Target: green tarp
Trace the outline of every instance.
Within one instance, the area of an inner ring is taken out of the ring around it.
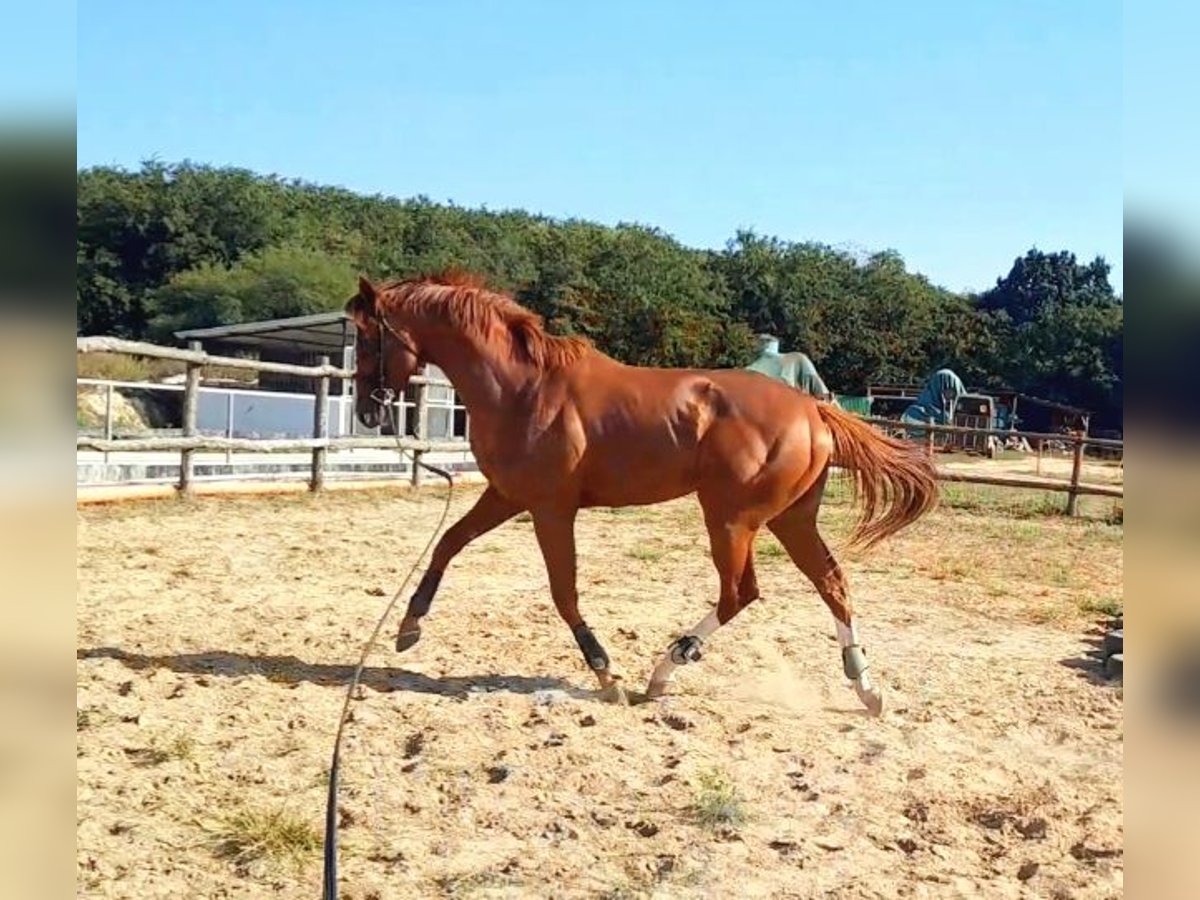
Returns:
[[[747,368],[784,382],[821,399],[832,399],[831,393],[819,375],[814,365],[806,355],[799,352],[779,353],[779,340],[770,336],[760,335],[760,354]]]
[[[871,416],[872,398],[867,396],[854,396],[837,394],[834,401],[844,410],[863,417]]]

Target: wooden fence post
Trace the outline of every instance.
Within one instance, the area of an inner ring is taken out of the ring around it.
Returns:
[[[423,380],[416,385],[416,408],[414,431],[414,437],[418,439],[425,439],[428,433],[428,398],[427,393],[428,387]],[[413,487],[419,487],[424,483],[423,472],[418,463],[423,455],[420,451],[412,451],[413,465],[411,476],[411,483]],[[419,373],[424,375],[424,369]]]
[[[330,379],[329,375],[323,375],[318,379],[315,394],[313,436],[317,440],[327,438],[329,433],[328,422],[328,414]],[[327,448],[317,447],[312,450],[312,468],[310,486],[310,491],[319,492],[324,488]],[[327,367],[330,363],[330,356],[320,356],[319,365]]]
[[[1081,477],[1084,446],[1084,440],[1082,435],[1077,434],[1074,438],[1073,453],[1073,462],[1071,480],[1071,489],[1068,494],[1066,509],[1066,516],[1077,516],[1078,499],[1079,495],[1078,491]]]
[[[1039,438],[1037,441],[1036,473],[1039,478],[1042,474],[1043,464],[1043,458],[1044,440]]]
[[[202,366],[190,361],[187,365],[183,406],[183,437],[196,437],[197,429],[198,405]],[[182,495],[190,495],[193,488],[194,464],[194,450],[183,449],[181,455],[179,490]],[[202,349],[201,341],[188,341],[188,350],[198,352]]]

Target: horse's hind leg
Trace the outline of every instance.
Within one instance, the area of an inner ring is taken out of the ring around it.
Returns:
[[[700,660],[702,643],[718,628],[726,623],[759,595],[753,568],[753,543],[757,530],[750,526],[726,521],[715,516],[706,509],[706,522],[709,532],[713,560],[718,572],[720,591],[717,606],[711,611],[692,629],[672,643],[653,671],[646,692],[648,697],[655,698],[662,696],[677,666]]]
[[[812,582],[834,616],[842,654],[844,674],[853,682],[859,698],[874,716],[882,713],[882,693],[871,684],[865,652],[858,641],[847,582],[842,570],[818,533],[816,516],[821,497],[822,480],[817,486],[781,515],[767,523],[797,566]]]
[[[470,542],[506,522],[522,510],[521,506],[510,501],[489,486],[478,499],[472,508],[447,530],[439,540],[433,552],[430,564],[409,602],[396,639],[396,650],[401,653],[416,644],[420,638],[420,619],[428,614],[442,577],[451,560]]]
[[[755,566],[755,548],[754,541],[757,531],[752,534],[747,553],[747,559],[739,585],[738,592],[738,611],[761,596],[757,581]]]

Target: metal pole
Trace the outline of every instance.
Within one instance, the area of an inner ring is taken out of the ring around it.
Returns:
[[[229,440],[234,438],[234,395],[231,390],[227,395],[227,409],[226,436]],[[232,466],[232,450],[226,450],[226,465]]]
[[[114,403],[114,386],[111,382],[106,385],[105,414],[103,431],[105,440],[111,441],[114,437],[113,409]],[[107,466],[109,459],[109,453],[106,451],[103,456],[104,465]]]
[[[194,437],[197,433],[198,402],[202,368],[200,364],[189,362],[187,366],[183,406],[183,437]],[[181,454],[179,490],[182,495],[190,495],[193,487],[194,467],[194,450],[184,449]],[[188,341],[188,350],[197,352],[201,351],[201,341]]]
[[[323,376],[317,382],[315,398],[313,437],[319,439],[328,438],[328,412],[330,380],[329,376]],[[327,448],[314,448],[312,452],[312,471],[310,489],[314,492],[318,492],[324,488]],[[329,356],[321,356],[319,365],[328,365],[330,360]]]
[[[413,437],[424,439],[428,432],[427,426],[428,416],[428,387],[424,382],[417,384],[416,399],[415,432]],[[411,475],[411,482],[414,487],[420,487],[423,482],[423,471],[418,464],[422,455],[420,451],[413,451],[413,467]]]

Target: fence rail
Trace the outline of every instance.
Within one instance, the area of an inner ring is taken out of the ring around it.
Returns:
[[[175,348],[117,338],[115,337],[77,337],[77,353],[114,353],[178,361],[201,367],[237,368],[277,374],[287,374],[310,379],[330,378],[349,379],[354,378],[354,371],[336,367],[328,363],[316,366],[305,366],[244,358],[213,355],[201,350]],[[415,375],[409,381],[416,386],[427,385],[452,386],[448,380]]]
[[[175,451],[180,452],[179,492],[186,495],[193,491],[196,451],[311,452],[310,491],[321,491],[325,485],[325,471],[329,450],[362,449],[394,449],[411,453],[413,460],[411,479],[414,485],[420,483],[420,458],[426,453],[470,451],[467,441],[430,441],[425,439],[429,387],[453,387],[448,380],[416,375],[409,380],[416,390],[416,407],[424,413],[417,416],[416,433],[411,437],[329,437],[328,401],[331,379],[352,379],[355,372],[330,365],[328,357],[322,357],[319,366],[305,366],[210,354],[202,350],[198,342],[190,342],[187,350],[109,337],[77,337],[77,353],[114,353],[185,362],[187,366],[183,391],[183,424],[181,437],[114,439],[112,432],[112,386],[108,388],[104,437],[77,435],[77,448],[102,452]],[[257,439],[221,438],[198,434],[197,414],[202,372],[205,367],[235,368],[290,375],[316,381],[311,439]]]
[[[1029,432],[1025,431],[967,427],[929,423],[906,422],[878,417],[863,417],[868,423],[909,431],[918,431],[939,434],[963,434],[979,436],[1004,438],[1019,437],[1029,440],[1058,441],[1068,444],[1079,443],[1086,445],[1116,449],[1123,449],[1123,440],[1098,438],[1072,433]]]
[[[468,443],[460,441],[434,441],[405,437],[362,437],[290,439],[266,439],[228,438],[200,435],[194,436],[118,439],[109,440],[80,434],[77,438],[77,450],[90,450],[107,453],[161,451],[248,451],[270,453],[300,452],[312,450],[392,449],[415,453],[463,452],[470,450]]]
[[[469,442],[427,440],[429,387],[453,387],[449,380],[416,375],[409,380],[416,390],[414,436],[330,438],[328,410],[330,379],[353,379],[354,371],[333,366],[325,356],[317,366],[306,366],[208,354],[193,342],[187,350],[109,337],[78,337],[77,353],[115,353],[179,361],[188,364],[184,385],[169,388],[183,391],[183,436],[115,439],[111,430],[113,384],[107,385],[106,424],[103,437],[77,435],[77,449],[109,453],[155,451],[179,451],[181,461],[178,487],[181,493],[191,493],[194,480],[194,455],[199,451],[245,451],[269,453],[311,452],[310,491],[323,490],[328,451],[356,449],[394,449],[411,453],[415,462],[410,475],[413,485],[421,484],[420,456],[427,453],[470,452]],[[209,366],[286,374],[317,381],[311,438],[257,439],[209,436],[197,433],[196,416],[202,370]],[[929,454],[933,454],[935,434],[1007,438],[1018,437],[1041,444],[1054,440],[1072,448],[1072,471],[1070,481],[938,470],[938,478],[943,481],[1062,492],[1068,494],[1065,513],[1076,515],[1079,496],[1087,495],[1123,498],[1123,486],[1089,484],[1082,481],[1083,451],[1087,445],[1123,451],[1123,441],[1090,437],[1080,434],[1055,434],[896,421],[877,417],[863,417],[874,426],[905,432],[924,432]]]
[[[1038,471],[1040,475],[1042,446],[1046,442],[1054,441],[1071,447],[1072,469],[1070,480],[1066,482],[1018,476],[1002,476],[938,470],[939,480],[984,485],[1034,489],[1067,493],[1067,499],[1064,511],[1067,516],[1075,516],[1078,511],[1078,497],[1087,495],[1123,498],[1123,486],[1089,484],[1082,481],[1084,448],[1090,446],[1123,451],[1123,441],[1119,440],[1091,437],[1081,433],[1061,434],[958,426],[900,421],[878,417],[864,417],[865,421],[877,426],[903,431],[906,436],[910,432],[921,432],[925,434],[927,451],[931,456],[934,451],[934,435],[938,434],[994,437],[1007,440],[1014,437],[1038,442]]]

